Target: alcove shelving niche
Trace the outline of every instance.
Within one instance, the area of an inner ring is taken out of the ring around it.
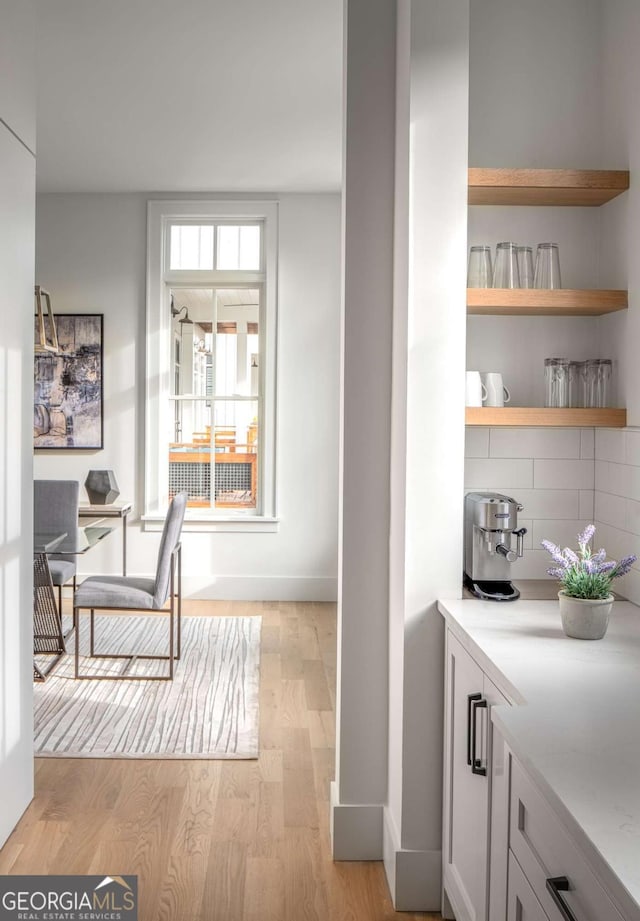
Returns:
[[[629,189],[629,171],[489,168],[470,168],[468,175],[468,204],[473,205],[558,206],[601,206]],[[596,317],[628,308],[628,292],[623,290],[575,289],[472,289],[467,289],[467,311],[470,316],[493,316]],[[554,409],[542,407],[467,407],[465,424],[493,426],[548,426],[625,427],[627,410],[620,408],[593,409],[589,408]]]

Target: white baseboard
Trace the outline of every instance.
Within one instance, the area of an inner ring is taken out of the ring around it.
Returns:
[[[182,585],[183,598],[215,600],[270,601],[333,602],[337,600],[337,578],[307,577],[219,576],[183,576]],[[154,573],[128,573],[143,578],[154,578]],[[77,578],[81,581],[84,576],[80,573]]]
[[[382,850],[383,806],[379,804],[363,805],[339,804],[336,784],[334,780],[331,784],[330,815],[330,824],[333,860],[382,860]]]
[[[207,599],[259,601],[306,601],[335,602],[337,598],[337,579],[317,577],[255,576],[236,576],[204,577],[183,576],[183,597]]]
[[[385,806],[383,820],[383,856],[385,871],[394,906],[397,911],[416,911],[439,912],[441,907],[441,887],[442,851],[414,850],[402,849],[397,829],[390,811]]]

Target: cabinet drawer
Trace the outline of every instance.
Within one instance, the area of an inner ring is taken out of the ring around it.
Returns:
[[[548,918],[525,877],[513,853],[509,850],[508,875],[509,879],[508,886],[508,896],[507,921],[549,921]]]
[[[622,917],[605,891],[597,881],[590,866],[572,839],[561,824],[541,794],[531,781],[515,758],[511,758],[511,774],[510,847],[550,921],[561,921],[563,915],[547,886],[549,879],[567,878],[568,890],[559,892],[559,897],[579,921],[622,921]]]

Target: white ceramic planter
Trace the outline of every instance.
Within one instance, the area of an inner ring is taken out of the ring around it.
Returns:
[[[583,599],[571,597],[560,591],[558,595],[563,629],[566,635],[573,638],[593,640],[602,638],[606,632],[614,599],[612,594],[604,599]]]

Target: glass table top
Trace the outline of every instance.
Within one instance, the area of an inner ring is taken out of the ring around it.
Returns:
[[[79,555],[85,553],[113,531],[112,527],[80,527],[69,533],[34,532],[34,553],[61,553],[71,555]]]

